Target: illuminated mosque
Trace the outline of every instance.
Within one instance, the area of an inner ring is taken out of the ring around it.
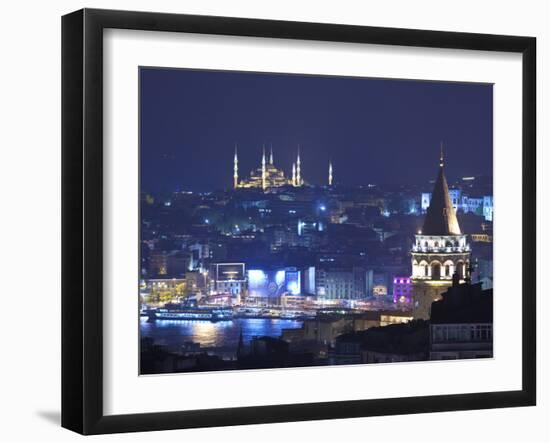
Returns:
[[[274,166],[273,149],[270,149],[269,161],[266,160],[265,145],[262,152],[261,164],[257,169],[252,170],[248,178],[239,180],[238,163],[238,154],[236,146],[235,148],[233,173],[233,185],[234,189],[243,188],[260,188],[264,190],[271,188],[286,186],[300,187],[306,184],[302,176],[302,169],[299,145],[298,148],[296,159],[293,163],[291,177],[286,177],[284,171]],[[329,162],[329,168],[328,185],[332,187],[333,177],[332,162]]]

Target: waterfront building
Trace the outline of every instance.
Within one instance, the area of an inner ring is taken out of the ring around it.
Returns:
[[[280,301],[281,308],[287,310],[303,310],[305,305],[308,300],[307,296],[301,295],[294,295],[290,293],[286,293],[281,296]]]
[[[422,230],[417,234],[411,252],[414,317],[425,319],[430,318],[430,309],[433,302],[441,298],[441,294],[452,284],[452,276],[456,273],[460,281],[464,282],[469,279],[470,267],[470,247],[467,241],[467,236],[462,234],[450,196],[444,170],[443,154],[441,152],[439,170]]]
[[[153,301],[170,301],[177,297],[183,296],[189,288],[189,283],[185,277],[185,279],[167,278],[157,278],[153,279],[144,279],[140,281],[140,296],[142,302]]]
[[[240,298],[245,294],[246,288],[246,282],[245,263],[214,263],[210,265],[209,275],[210,295],[223,294],[230,294],[236,298]]]
[[[185,273],[185,280],[188,291],[192,293],[202,293],[206,290],[207,276],[207,272],[189,271]]]
[[[366,298],[367,294],[367,271],[362,267],[334,267],[315,268],[315,292],[319,300],[353,300]]]

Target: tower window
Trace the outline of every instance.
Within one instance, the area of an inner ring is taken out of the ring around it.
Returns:
[[[441,277],[441,265],[438,263],[436,263],[432,265],[432,279],[435,280],[439,280]]]
[[[458,262],[456,268],[456,272],[459,278],[462,279],[464,278],[464,263],[462,262]]]

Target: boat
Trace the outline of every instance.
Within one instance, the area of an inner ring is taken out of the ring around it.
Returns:
[[[148,318],[148,313],[149,309],[146,305],[142,305],[140,308],[140,317]]]
[[[232,320],[234,314],[230,308],[218,307],[194,307],[182,305],[168,304],[161,308],[151,309],[148,312],[149,321],[164,320],[180,320],[211,321],[211,322]]]

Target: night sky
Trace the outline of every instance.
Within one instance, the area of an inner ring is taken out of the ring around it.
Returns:
[[[260,166],[262,143],[273,146],[275,165],[284,169],[289,177],[297,146],[301,145],[302,177],[311,184],[326,184],[329,158],[333,161],[335,184],[355,185],[372,183],[389,184],[424,183],[436,177],[440,140],[444,143],[447,177],[451,179],[467,175],[492,175],[492,85],[480,84],[251,73],[170,69],[142,68],[140,72],[140,103],[141,187],[143,192],[169,192],[177,190],[207,191],[232,187],[234,143],[239,144],[239,178],[247,177],[251,169]]]

